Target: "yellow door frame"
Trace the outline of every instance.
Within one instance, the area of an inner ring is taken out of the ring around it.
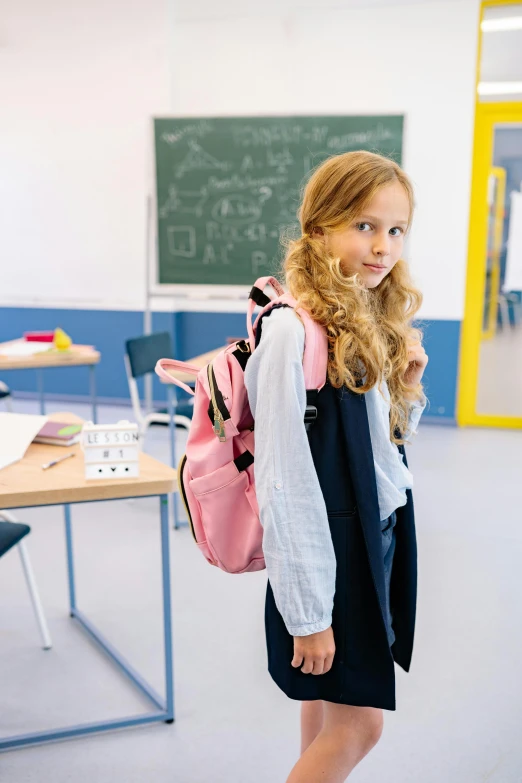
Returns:
[[[505,214],[506,170],[500,167],[491,167],[488,184],[492,179],[496,180],[495,197],[492,205],[488,202],[488,218],[491,218],[491,212],[493,206],[494,221],[491,254],[490,296],[487,317],[487,327],[482,333],[482,340],[492,339],[496,333],[500,287],[500,280],[501,266],[500,259],[503,235],[503,225]],[[489,255],[489,230],[488,232],[487,259]],[[491,225],[488,221],[488,230]]]
[[[488,217],[488,182],[492,164],[494,127],[500,124],[522,124],[522,102],[485,102],[476,100],[468,248],[465,307],[461,333],[457,405],[457,421],[460,426],[479,426],[522,429],[522,417],[482,414],[476,412],[476,405],[485,290]],[[485,8],[493,6],[520,5],[522,0],[487,0],[481,3],[479,26],[476,87],[479,81],[482,37],[480,25],[482,21]]]

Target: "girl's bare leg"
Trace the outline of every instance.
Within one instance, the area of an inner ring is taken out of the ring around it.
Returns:
[[[377,743],[382,733],[383,721],[382,709],[367,707],[357,707],[323,701],[323,725],[319,733],[304,752],[290,773],[286,783],[343,783],[354,768]]]
[[[305,752],[309,746],[316,738],[323,726],[323,703],[320,699],[315,701],[303,701],[301,704],[301,754]]]

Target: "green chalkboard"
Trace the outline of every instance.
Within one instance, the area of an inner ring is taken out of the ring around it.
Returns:
[[[309,117],[176,118],[154,119],[157,191],[158,239],[158,283],[163,284],[199,284],[250,285],[256,277],[275,272],[281,259],[280,234],[296,231],[300,193],[310,171],[330,155],[362,148],[381,153],[401,162],[403,116],[343,116]]]

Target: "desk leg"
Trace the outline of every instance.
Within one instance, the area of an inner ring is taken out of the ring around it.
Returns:
[[[73,617],[76,606],[75,584],[74,573],[74,563],[72,537],[71,518],[71,512],[70,505],[66,504],[64,506],[65,522],[66,542],[67,560],[68,576],[70,605],[70,611],[71,617]]]
[[[92,420],[94,424],[97,424],[97,405],[96,386],[95,367],[97,367],[93,364],[89,366],[90,394],[91,398],[92,414]]]
[[[160,495],[162,575],[165,667],[165,680],[166,690],[165,699],[157,693],[130,663],[76,606],[73,559],[70,505],[64,505],[71,614],[89,636],[118,668],[154,705],[155,711],[126,717],[81,724],[7,737],[0,737],[0,751],[53,741],[121,728],[159,722],[172,723],[175,717],[171,606],[168,494]]]
[[[44,393],[43,370],[41,369],[36,369],[37,383],[37,390],[39,395],[40,405],[40,414],[45,416],[45,402]]]
[[[174,418],[175,410],[175,392],[173,384],[167,384],[167,391],[168,408],[169,422],[170,449],[171,453],[171,465],[175,471],[176,468],[175,439],[175,422]],[[177,529],[180,527],[179,522],[179,517],[177,499],[177,492],[173,492],[172,497],[172,504],[174,524],[174,528]]]
[[[169,530],[168,496],[164,495],[160,497],[162,566],[163,596],[164,635],[165,657],[165,674],[166,702],[165,707],[167,715],[165,722],[170,723],[174,722],[174,692],[173,669],[172,631],[171,616],[171,596],[170,573]]]

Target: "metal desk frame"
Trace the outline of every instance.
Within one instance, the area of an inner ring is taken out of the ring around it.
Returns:
[[[176,460],[175,437],[175,427],[174,418],[176,410],[177,398],[174,384],[167,384],[167,397],[169,420],[169,434],[170,440],[171,466],[175,471],[177,468]],[[188,527],[188,522],[180,522],[179,517],[178,492],[172,492],[172,503],[174,526],[175,530],[181,527]]]
[[[96,364],[90,364],[88,365],[70,365],[73,366],[88,366],[89,370],[89,391],[91,403],[92,420],[95,425],[97,422],[97,403],[96,380],[96,376],[95,372]],[[44,367],[34,368],[36,373],[37,381],[37,388],[39,399],[40,411],[41,415],[45,415],[45,401],[44,384],[43,371],[55,368],[51,366],[49,367]],[[67,365],[57,367],[60,369]],[[9,373],[9,370],[4,371]]]
[[[77,606],[70,503],[64,506],[70,609],[70,617],[76,620],[106,655],[129,679],[134,686],[151,701],[155,708],[152,712],[145,713],[141,715],[81,724],[26,734],[0,738],[0,751],[4,751],[79,736],[144,724],[159,722],[171,723],[175,720],[172,632],[169,539],[168,494],[159,495],[142,495],[138,497],[159,497],[160,506],[164,633],[165,681],[165,698],[161,697],[90,621]],[[95,500],[78,502],[108,502]],[[114,498],[114,500],[129,499],[130,498]]]

